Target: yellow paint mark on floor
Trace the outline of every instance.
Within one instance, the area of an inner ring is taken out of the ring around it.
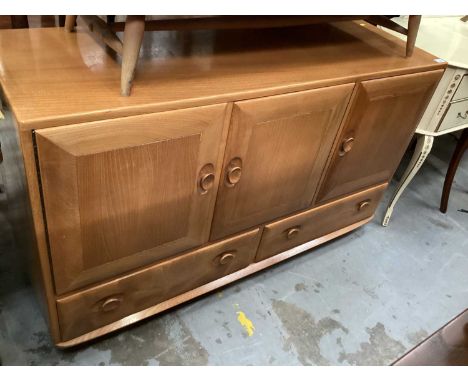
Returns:
[[[240,311],[237,312],[237,319],[239,322],[245,329],[246,330],[249,337],[253,335],[255,328],[251,320],[248,319],[244,312]]]

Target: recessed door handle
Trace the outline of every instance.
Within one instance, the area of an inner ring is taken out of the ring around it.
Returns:
[[[355,139],[354,137],[351,137],[347,138],[342,141],[339,153],[339,156],[343,156],[347,154],[352,149]]]
[[[227,176],[227,180],[229,184],[233,185],[237,184],[240,180],[242,172],[242,171],[241,167],[237,166],[228,170]]]
[[[213,186],[215,178],[215,177],[213,173],[209,173],[204,175],[203,175],[200,180],[200,187],[203,193],[205,193],[209,191]]]
[[[209,163],[211,164],[207,164],[200,170],[198,184],[198,189],[200,194],[205,194],[212,188],[213,188],[215,181],[214,168],[213,164]]]
[[[240,181],[242,174],[242,160],[239,158],[233,158],[229,163],[226,169],[226,185],[229,187],[233,187]]]

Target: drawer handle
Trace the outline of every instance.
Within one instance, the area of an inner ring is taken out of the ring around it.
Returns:
[[[465,114],[466,115],[462,116],[461,112],[458,113],[457,118],[467,119],[468,117],[468,109],[466,112],[465,110]]]
[[[101,310],[105,312],[109,312],[112,311],[116,309],[120,306],[122,300],[121,298],[111,297],[109,298],[108,298],[103,302],[101,306]]]
[[[212,188],[214,184],[215,176],[213,173],[209,173],[204,175],[203,175],[200,180],[200,187],[202,191],[202,193],[206,193]]]
[[[233,261],[235,257],[235,254],[231,253],[225,253],[221,255],[219,261],[220,264],[223,265],[227,264]]]
[[[350,137],[342,141],[341,147],[339,152],[339,156],[343,156],[351,150],[355,140],[355,138],[351,137]]]
[[[366,200],[361,202],[358,204],[358,211],[360,211],[369,207],[370,205],[371,200],[370,202],[370,200]]]
[[[297,227],[293,227],[286,230],[286,236],[288,240],[290,240],[294,238],[299,234],[300,230],[300,226],[295,226]]]

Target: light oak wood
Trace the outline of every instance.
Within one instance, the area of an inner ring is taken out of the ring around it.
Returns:
[[[77,18],[77,16],[75,15],[67,15],[65,19],[65,28],[68,32],[72,32],[74,30]]]
[[[120,66],[83,27],[78,27],[76,33],[67,33],[59,28],[39,28],[32,30],[0,30],[0,78],[5,94],[14,106],[16,118],[21,129],[34,129],[162,111],[261,97],[371,79],[443,68],[446,64],[432,61],[435,57],[416,48],[411,58],[404,58],[404,42],[364,22],[341,22],[332,24],[280,29],[263,29],[255,32],[256,39],[249,30],[223,31],[218,30],[177,33],[146,33],[143,46],[157,46],[159,49],[143,49],[131,97],[120,97]]]
[[[377,184],[390,181],[417,126],[419,120],[443,72],[439,70],[432,72],[393,77],[362,82],[358,85],[352,107],[333,154],[333,158],[316,200],[319,203]],[[346,149],[346,143],[349,138],[355,138],[350,149]]]
[[[142,310],[234,272],[246,267],[253,262],[260,238],[259,229],[231,238],[196,251],[185,254],[117,279],[57,300],[62,337],[64,341],[68,340],[118,320],[135,312]],[[228,259],[227,254],[231,255]]]
[[[129,96],[131,89],[140,50],[143,38],[145,26],[145,16],[127,16],[125,23],[125,27],[123,40],[122,57],[121,84],[121,94],[124,96]]]
[[[188,16],[145,21],[145,16],[127,16],[125,22],[115,22],[115,16],[108,17],[109,24],[96,16],[86,16],[89,29],[98,33],[104,43],[121,54],[121,42],[115,35],[111,28],[121,31],[123,25],[125,50],[122,61],[121,80],[121,95],[126,96],[130,95],[131,87],[143,36],[145,30],[182,30],[205,29],[235,29],[244,28],[251,29],[307,25],[317,23],[329,23],[335,21],[341,21],[363,19],[363,16],[346,16],[222,16],[192,17]],[[381,25],[404,34],[408,34],[406,50],[407,56],[411,56],[415,42],[415,38],[419,24],[416,20],[417,16],[411,16],[408,30],[391,21],[385,16],[369,16],[373,25]],[[67,26],[68,31],[71,27]]]
[[[149,20],[145,22],[145,17],[141,16],[127,16],[125,23],[116,23],[112,21],[112,27],[118,30],[124,25],[125,34],[133,37],[127,37],[127,49],[133,52],[139,52],[139,51],[144,30],[182,30],[205,29],[234,29],[245,28],[250,29],[280,27],[306,25],[317,23],[329,23],[335,21],[341,21],[362,19],[367,17],[359,16],[346,16],[219,16],[197,17],[180,17],[172,19]],[[395,23],[385,16],[368,16],[367,20],[372,19],[371,22],[375,25],[381,25],[409,36],[408,37],[406,47],[406,57],[411,56],[414,48],[416,36],[418,29],[421,16],[410,16],[410,20],[408,30]],[[121,76],[122,86],[122,95],[129,95],[131,86],[131,82],[136,64],[137,56],[135,60],[123,67]],[[131,26],[138,20],[138,25],[137,29]],[[105,24],[106,28],[110,32],[111,25]],[[113,43],[112,39],[103,41],[109,45],[109,41]],[[129,59],[124,58],[124,62]],[[128,52],[127,55],[132,56]]]
[[[418,32],[421,20],[421,16],[415,15],[410,15],[408,21],[407,37],[406,52],[406,56],[408,57],[412,56],[414,49]]]
[[[265,226],[262,237],[259,249],[256,257],[256,261],[261,261],[276,254],[280,253],[304,243],[340,229],[344,226],[348,226],[356,222],[361,221],[373,215],[376,208],[388,184],[386,183],[367,190],[342,198],[337,201],[311,209]]]
[[[224,167],[212,226],[211,239],[214,240],[307,207],[311,204],[325,162],[341,122],[354,85],[350,84],[240,102],[234,104],[228,141],[225,153]]]
[[[298,255],[307,255],[306,251],[352,231],[369,222],[374,216],[368,218],[319,238],[315,239],[262,261],[251,264],[247,267],[187,292],[146,309],[128,316],[113,323],[67,341],[63,341],[56,344],[59,348],[68,348],[91,340],[133,324],[144,319],[172,308],[185,302],[189,301],[243,278]]]
[[[95,34],[99,38],[108,46],[116,52],[123,55],[123,45],[121,41],[117,36],[110,28],[106,22],[97,16],[90,16],[84,15],[80,16],[87,25],[89,30]],[[138,51],[136,52],[137,56],[139,51],[140,46],[138,46]],[[141,40],[140,43],[141,46]]]
[[[65,348],[113,331],[250,274],[345,233],[369,220],[378,197],[368,197],[386,184],[398,162],[433,83],[437,82],[445,64],[434,61],[434,57],[416,49],[411,58],[404,58],[404,44],[364,22],[347,22],[295,28],[256,30],[254,40],[249,30],[146,34],[132,97],[118,97],[120,66],[83,30],[79,20],[76,34],[58,28],[38,31],[0,31],[0,81],[5,99],[11,104],[23,153],[38,252],[36,268],[45,297],[55,343]],[[255,245],[246,245],[249,261],[240,265],[237,249],[228,245],[215,254],[212,249],[254,232]],[[221,237],[231,233],[237,235],[217,244],[209,241],[222,212],[213,219],[215,203],[233,217],[218,233]],[[272,256],[251,264],[264,222],[268,224],[259,256]],[[278,237],[288,240],[287,248],[314,237],[318,238],[276,255],[283,243],[273,244]],[[237,201],[222,202],[232,190],[239,193]],[[231,231],[229,225],[243,215],[242,223]],[[158,42],[158,55],[147,46]],[[240,268],[216,273],[237,263]],[[208,259],[217,259],[218,268]],[[279,235],[275,227],[284,228]]]
[[[108,121],[41,130],[36,133],[45,209],[56,290],[60,294],[152,262],[204,243],[208,238],[226,135],[226,104],[208,107],[127,118]],[[212,188],[201,193],[199,182],[207,168],[212,176]]]

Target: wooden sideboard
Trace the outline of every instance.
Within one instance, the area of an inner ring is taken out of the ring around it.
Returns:
[[[23,244],[28,244],[34,278],[42,295],[54,342],[61,347],[69,347],[123,327],[253,273],[355,229],[370,220],[446,67],[431,55],[418,49],[407,59],[402,41],[364,22],[348,22],[265,30],[216,30],[146,34],[131,97],[119,97],[120,69],[118,59],[108,54],[85,30],[70,34],[61,29],[11,30],[0,31],[0,80],[2,88],[2,118],[0,125],[7,194],[20,207],[11,213]],[[25,239],[33,231],[32,241]]]

